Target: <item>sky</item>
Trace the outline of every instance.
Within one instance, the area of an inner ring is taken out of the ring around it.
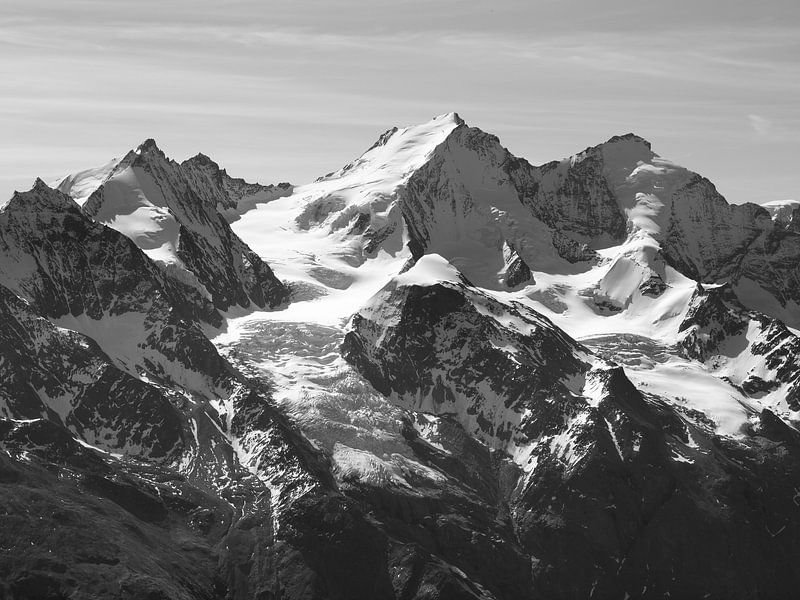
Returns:
[[[633,132],[651,141],[654,151],[709,178],[732,203],[800,198],[800,1],[732,2],[728,0],[603,0],[541,0],[478,2],[469,0],[315,1],[137,0],[4,0],[0,21],[0,199],[29,187],[38,175],[48,182],[63,174],[102,164],[152,137],[169,156],[179,161],[203,151],[236,176],[267,184],[286,180],[299,185],[340,167],[364,152],[385,129],[424,122],[438,114],[455,110],[469,124],[495,134],[512,153],[537,164],[568,156],[617,134]]]

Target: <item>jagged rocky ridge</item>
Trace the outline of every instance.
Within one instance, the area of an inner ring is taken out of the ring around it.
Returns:
[[[278,198],[291,195],[294,187],[289,183],[285,182],[274,185],[264,185],[249,183],[240,178],[231,177],[228,173],[209,157],[200,153],[195,156],[182,162],[181,166],[192,183],[192,187],[205,201],[208,205],[212,206],[230,222],[237,220],[241,214],[253,209],[258,203],[265,203]]]
[[[253,304],[259,308],[276,307],[288,299],[288,290],[274,275],[270,267],[234,234],[220,211],[235,211],[239,202],[255,202],[280,196],[290,189],[284,186],[272,189],[232,179],[210,162],[195,158],[181,165],[167,158],[152,140],[148,140],[135,150],[130,152],[107,173],[82,206],[83,211],[94,219],[124,233],[158,263],[170,278],[195,288],[199,294],[211,301],[217,309],[224,311],[237,306],[246,308]],[[59,188],[66,191],[80,182],[67,178]]]
[[[40,183],[0,209],[0,402],[0,525],[15,552],[0,554],[2,593],[11,598],[55,598],[73,595],[130,598],[535,598],[790,597],[797,585],[797,339],[790,328],[797,274],[790,264],[797,242],[792,210],[729,207],[707,181],[661,158],[637,135],[619,136],[566,160],[535,167],[510,155],[495,138],[446,114],[423,126],[389,130],[363,157],[307,186],[267,188],[233,179],[202,154],[178,165],[149,142],[123,159],[61,181],[78,203]],[[244,316],[253,333],[243,337],[239,320],[221,316],[229,307],[268,307],[268,290],[247,267],[248,245],[288,280],[295,295],[291,311]],[[722,406],[707,407],[691,384],[697,377]],[[658,378],[678,372],[669,382],[682,396],[670,395]]]

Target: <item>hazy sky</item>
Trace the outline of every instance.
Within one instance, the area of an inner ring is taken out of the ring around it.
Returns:
[[[536,164],[568,155],[630,130],[652,141],[654,151],[707,176],[733,202],[800,198],[800,2],[796,0],[690,0],[458,1],[452,0],[290,1],[5,0],[0,18],[0,199],[29,186],[37,175],[45,179],[103,163],[153,136],[168,156],[181,160],[202,150],[236,175],[266,183],[289,180],[301,184],[350,162],[388,128],[422,122],[439,113],[455,110],[470,124],[496,134],[513,153]]]

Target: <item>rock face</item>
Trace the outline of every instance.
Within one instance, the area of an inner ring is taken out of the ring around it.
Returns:
[[[647,141],[628,133],[559,161],[535,166],[510,154],[497,139],[450,113],[418,126],[390,129],[356,161],[305,186],[261,186],[233,178],[204,154],[176,164],[149,141],[119,160],[66,177],[53,190],[41,181],[0,208],[0,598],[378,600],[572,598],[790,598],[799,587],[800,369],[798,359],[798,210],[795,203],[729,206],[709,181],[656,155]],[[284,312],[290,286],[297,301]],[[268,263],[291,281],[279,282]]]
[[[278,198],[291,195],[294,186],[286,182],[275,185],[262,185],[255,183],[249,183],[242,179],[232,177],[214,161],[202,153],[182,162],[181,167],[190,181],[192,187],[202,199],[224,216],[229,223],[238,219],[240,215],[255,208],[257,204],[268,202]]]
[[[28,419],[47,419],[61,424],[89,443],[109,451],[163,459],[179,452],[183,444],[183,433],[179,416],[166,391],[147,384],[117,369],[92,340],[72,331],[58,329],[46,319],[37,316],[29,305],[5,288],[0,286],[0,342],[3,348],[3,361],[0,367],[0,415],[5,418]]]
[[[626,218],[619,205],[617,193],[607,175],[609,166],[602,146],[596,146],[565,160],[551,162],[536,168],[521,159],[510,157],[506,168],[523,201],[540,220],[575,241],[622,240],[626,234]],[[643,156],[652,155],[649,142],[630,134],[626,136],[612,138],[606,145],[627,144],[638,146]]]

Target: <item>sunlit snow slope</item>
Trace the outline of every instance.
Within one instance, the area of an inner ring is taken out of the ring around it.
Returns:
[[[796,278],[796,268],[753,248],[769,237],[779,253],[797,253],[796,235],[782,230],[783,216],[773,222],[768,212],[754,205],[729,207],[705,179],[655,154],[647,142],[634,135],[619,136],[564,160],[535,167],[509,154],[494,137],[468,126],[452,112],[417,126],[387,131],[361,158],[311,184],[295,188],[293,195],[256,206],[232,226],[295,289],[292,306],[267,318],[338,327],[374,293],[424,253],[435,252],[457,267],[470,281],[503,302],[519,302],[543,314],[574,337],[625,365],[634,380],[668,401],[694,406],[715,422],[719,431],[734,436],[766,405],[791,418],[794,410],[778,399],[786,388],[759,398],[744,391],[727,374],[674,351],[698,281],[713,285],[731,281],[745,306],[796,323],[798,286],[756,282],[756,266]],[[735,349],[736,369],[750,369],[746,342]],[[254,313],[241,321],[249,328],[266,317]],[[667,360],[653,360],[653,348],[664,349]],[[231,321],[226,343],[239,325]],[[518,275],[509,283],[510,271]]]

